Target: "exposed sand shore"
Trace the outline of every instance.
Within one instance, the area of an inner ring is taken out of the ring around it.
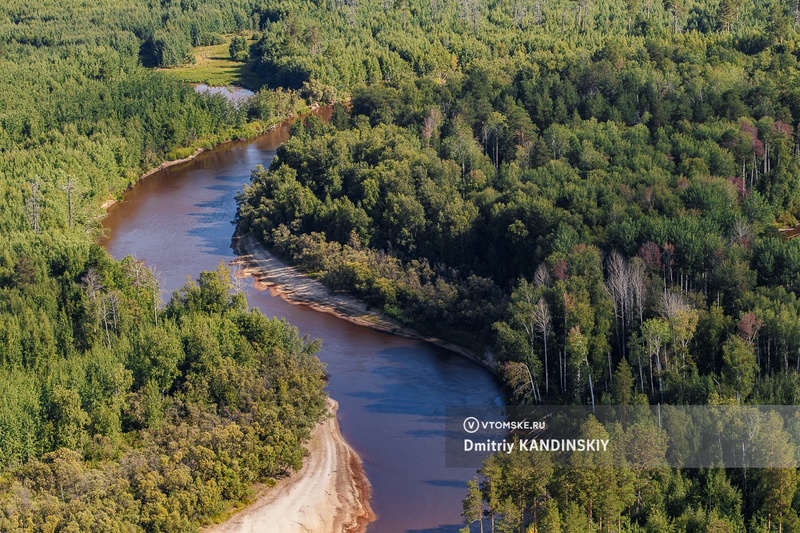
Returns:
[[[370,507],[371,489],[360,459],[341,434],[336,416],[338,405],[334,400],[328,399],[331,416],[316,427],[307,445],[309,453],[301,470],[280,481],[273,487],[262,489],[254,503],[246,507],[221,524],[202,529],[205,533],[363,533],[376,516]],[[141,180],[169,167],[189,162],[204,152],[204,148],[199,148],[186,158],[164,162],[140,176]],[[102,203],[102,209],[107,210],[117,202],[112,196]],[[297,282],[303,282],[311,279],[293,270]],[[294,117],[288,117],[285,121],[265,129],[262,134],[281,126]],[[250,273],[255,273],[258,265],[244,260]],[[311,112],[320,108],[320,104],[312,104]]]
[[[493,372],[497,372],[496,363],[491,352],[482,357],[467,349],[435,337],[426,336],[391,319],[371,309],[362,301],[348,294],[342,293],[333,293],[320,282],[301,272],[269,251],[253,236],[249,234],[241,235],[238,229],[233,238],[233,247],[239,257],[232,263],[241,267],[244,274],[253,276],[258,289],[268,289],[270,293],[292,303],[306,305],[318,311],[329,313],[356,324],[389,333],[410,338],[423,340],[457,353],[480,364]]]
[[[300,471],[278,482],[276,486],[264,490],[256,502],[234,515],[224,523],[204,529],[203,533],[362,533],[375,516],[369,505],[371,490],[363,470],[360,458],[341,435],[336,417],[337,403],[329,398],[329,405],[332,416],[320,423],[314,431],[308,445],[309,454]]]

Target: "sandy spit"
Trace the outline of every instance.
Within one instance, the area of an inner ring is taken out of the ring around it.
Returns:
[[[369,504],[371,489],[363,470],[361,459],[342,437],[336,417],[338,405],[334,400],[328,399],[330,416],[316,427],[308,444],[309,455],[305,459],[301,470],[279,481],[274,487],[265,489],[255,502],[233,516],[224,523],[204,529],[202,533],[363,533],[375,516]]]
[[[489,352],[483,357],[465,348],[439,338],[426,336],[369,308],[366,303],[346,293],[333,293],[320,282],[303,273],[271,252],[251,234],[240,234],[238,227],[232,242],[232,247],[239,257],[230,264],[240,267],[242,275],[249,275],[254,278],[256,288],[260,290],[268,289],[272,295],[277,296],[291,303],[306,305],[318,311],[329,313],[355,324],[396,335],[426,341],[461,355],[485,367],[493,373],[498,371],[493,355]]]

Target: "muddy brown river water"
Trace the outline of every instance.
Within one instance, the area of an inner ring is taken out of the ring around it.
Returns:
[[[372,506],[378,517],[369,527],[368,532],[456,533],[462,525],[461,513],[466,481],[475,475],[474,469],[446,468],[444,453],[444,406],[472,405],[485,406],[487,413],[502,413],[502,400],[496,379],[482,367],[457,355],[426,343],[374,331],[300,305],[295,305],[252,287],[252,280],[246,280],[249,305],[259,307],[265,314],[284,317],[304,334],[323,340],[319,355],[330,373],[329,394],[340,403],[339,417],[342,434],[361,456],[373,491]],[[191,162],[165,169],[145,179],[125,194],[124,200],[111,207],[104,223],[107,233],[101,242],[116,259],[132,254],[157,270],[166,294],[180,287],[188,278],[196,278],[201,271],[215,268],[220,261],[230,262],[236,258],[230,246],[236,208],[235,197],[258,163],[268,167],[278,145],[288,137],[288,125],[253,140],[226,144],[206,152]]]

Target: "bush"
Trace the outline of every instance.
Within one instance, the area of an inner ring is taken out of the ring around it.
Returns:
[[[230,57],[235,61],[246,62],[249,58],[249,47],[246,39],[241,36],[236,36],[231,39],[229,49]]]

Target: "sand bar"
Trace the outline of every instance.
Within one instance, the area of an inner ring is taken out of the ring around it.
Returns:
[[[280,481],[273,487],[263,490],[255,502],[234,515],[224,523],[204,529],[204,533],[362,533],[375,517],[369,505],[371,491],[359,457],[342,437],[335,414],[339,404],[329,398],[330,416],[316,427],[308,444],[309,455],[305,459],[301,470]]]

